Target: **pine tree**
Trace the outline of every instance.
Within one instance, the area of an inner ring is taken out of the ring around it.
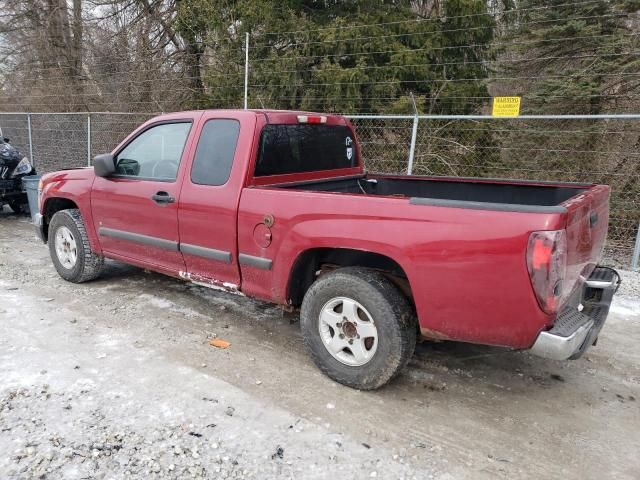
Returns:
[[[505,68],[498,73],[499,80],[492,85],[492,92],[499,94],[522,94],[523,113],[550,114],[574,114],[637,113],[640,109],[640,84],[637,28],[629,15],[640,10],[640,0],[604,0],[582,1],[550,0],[541,5],[536,0],[525,0],[518,5],[521,12],[511,21],[499,57]],[[630,241],[640,219],[638,212],[628,200],[640,193],[640,168],[637,155],[640,138],[638,129],[623,121],[577,121],[529,121],[523,124],[514,122],[511,129],[504,134],[503,145],[510,147],[510,155],[503,155],[501,167],[514,170],[516,176],[524,170],[530,178],[569,180],[606,183],[612,186],[611,215],[618,231],[609,232],[614,241]]]
[[[574,2],[563,0],[546,1],[542,7],[536,0],[525,0],[519,6],[521,11],[510,32],[503,41],[506,67],[502,72],[506,77],[516,77],[508,82],[517,84],[526,97],[526,108],[537,113],[578,114],[595,114],[614,110],[619,112],[631,107],[630,94],[637,94],[640,89],[640,78],[634,74],[640,71],[640,58],[637,54],[637,35],[630,28],[629,13],[640,10],[640,0],[601,0]]]
[[[487,100],[488,61],[491,57],[495,21],[482,0],[450,0],[433,2],[429,12],[417,11],[415,2],[379,0],[323,2],[258,0],[229,3],[217,0],[181,0],[178,12],[178,29],[184,38],[201,39],[200,49],[204,52],[204,94],[196,97],[195,104],[200,107],[225,107],[242,105],[243,45],[245,32],[251,33],[249,106],[347,113],[414,113],[413,96],[419,113],[464,114],[477,112]],[[489,147],[493,137],[484,127],[459,130],[456,124],[434,122],[421,127],[416,159],[416,173],[483,174],[483,165],[495,154]],[[405,164],[410,130],[390,127],[367,131],[366,144],[399,144],[396,150],[385,149],[384,158],[369,158],[383,168]]]
[[[204,52],[205,94],[197,103],[217,107],[230,99],[240,100],[242,92],[243,48],[245,31],[251,34],[250,57],[250,98],[252,106],[276,108],[300,108],[326,111],[380,113],[413,113],[409,91],[416,96],[420,112],[439,113],[473,113],[479,105],[466,101],[467,97],[486,98],[486,79],[489,73],[484,63],[490,56],[494,23],[481,0],[446,0],[433,17],[418,18],[410,1],[343,1],[331,2],[297,1],[281,2],[270,0],[227,2],[216,0],[182,0],[179,4],[177,23],[179,33],[192,44],[199,38],[198,48]]]

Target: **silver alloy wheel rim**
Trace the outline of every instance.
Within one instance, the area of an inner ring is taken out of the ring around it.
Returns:
[[[65,226],[60,226],[57,231],[55,238],[55,248],[57,257],[62,266],[66,269],[73,269],[77,261],[77,246],[76,241],[70,229]]]
[[[359,302],[347,297],[335,297],[327,302],[322,308],[319,315],[319,329],[320,337],[327,351],[338,361],[349,366],[361,366],[366,364],[374,357],[378,344],[378,332],[372,317],[369,313]]]

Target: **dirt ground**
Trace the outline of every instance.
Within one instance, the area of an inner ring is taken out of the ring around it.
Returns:
[[[322,375],[304,353],[296,315],[267,304],[208,289],[112,262],[101,279],[84,285],[67,284],[55,273],[46,247],[38,242],[27,218],[6,213],[0,214],[0,478],[336,478],[492,479],[497,478],[640,479],[640,307],[638,275],[626,274],[630,281],[619,294],[597,346],[576,362],[556,362],[501,349],[449,343],[420,343],[407,371],[385,388],[375,392],[360,392],[338,385]],[[214,335],[232,343],[223,351],[207,344]]]

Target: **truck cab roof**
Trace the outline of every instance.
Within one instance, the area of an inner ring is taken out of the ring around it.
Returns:
[[[196,110],[166,113],[153,118],[149,121],[170,120],[184,118],[185,116],[196,117],[208,112],[215,112],[219,114],[227,114],[233,118],[238,118],[245,117],[249,115],[260,116],[264,116],[268,123],[306,123],[300,120],[300,117],[311,119],[308,123],[324,123],[334,125],[346,125],[350,123],[344,116],[336,114],[329,114],[299,110],[295,111],[291,110],[263,109],[205,109],[203,110]]]

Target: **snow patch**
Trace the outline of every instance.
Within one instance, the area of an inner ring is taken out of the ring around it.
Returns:
[[[173,302],[164,298],[156,296],[149,294],[142,294],[137,297],[144,301],[148,304],[154,307],[161,309],[168,309],[172,311],[176,312],[189,317],[199,317],[206,318],[206,316],[192,309],[184,307],[179,307]]]
[[[142,294],[138,297],[144,300],[148,303],[155,307],[162,309],[169,309],[175,306],[174,303],[166,299],[148,294]]]
[[[618,314],[624,316],[633,316],[640,315],[640,299],[636,299],[623,297],[614,297],[614,300],[610,308],[610,312]]]

